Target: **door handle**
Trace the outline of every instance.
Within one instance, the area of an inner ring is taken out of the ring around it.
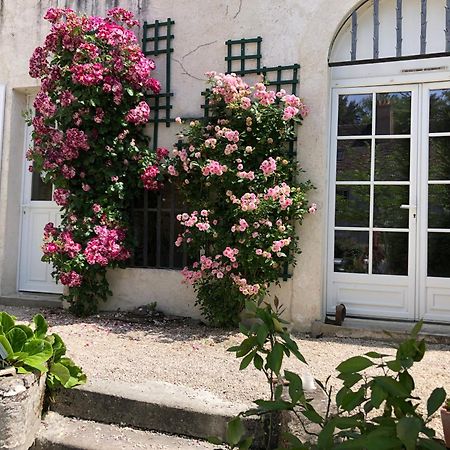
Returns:
[[[416,209],[416,205],[408,205],[404,204],[400,206],[400,209],[402,209],[415,210]]]

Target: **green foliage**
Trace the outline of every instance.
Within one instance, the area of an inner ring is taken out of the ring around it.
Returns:
[[[436,388],[426,402],[426,414],[420,412],[420,398],[414,394],[415,383],[410,371],[412,366],[423,359],[426,349],[425,341],[418,337],[422,323],[416,325],[408,338],[398,345],[395,356],[371,352],[345,360],[337,366],[338,378],[344,383],[333,398],[333,387],[316,380],[328,399],[328,406],[325,413],[315,410],[303,389],[302,380],[297,374],[284,369],[284,380],[281,376],[283,359],[292,355],[305,362],[295,342],[290,336],[281,318],[277,299],[275,308],[266,304],[258,307],[252,303],[247,304],[251,317],[258,319],[250,329],[241,325],[241,330],[245,337],[241,344],[229,349],[242,359],[240,369],[245,369],[251,363],[266,376],[270,391],[270,400],[255,400],[256,408],[243,412],[240,416],[272,417],[275,412],[290,411],[298,418],[306,434],[312,438],[303,442],[300,437],[288,433],[285,437],[283,450],[343,450],[347,449],[364,450],[444,450],[444,446],[435,438],[435,432],[429,425],[431,418],[445,401],[446,393],[442,387]],[[239,449],[246,436],[236,422],[240,419],[236,418],[230,423],[230,429],[227,441],[228,448]],[[268,435],[266,449],[274,448]],[[319,433],[311,426],[319,427]],[[288,389],[282,389],[287,383]]]
[[[16,368],[17,372],[22,374],[31,373],[47,373],[47,385],[50,390],[55,390],[59,388],[69,388],[86,383],[86,376],[83,372],[70,358],[66,357],[66,347],[60,336],[56,334],[47,334],[48,324],[42,315],[38,314],[33,319],[33,325],[29,326],[15,323],[15,318],[5,312],[0,312],[0,342],[7,354],[5,360],[6,364]]]
[[[285,92],[270,92],[262,82],[250,87],[237,76],[210,73],[207,94],[209,113],[206,121],[192,121],[182,134],[183,145],[173,151],[173,158],[167,161],[167,170],[183,198],[187,210],[177,217],[182,227],[176,245],[184,245],[191,258],[192,266],[183,270],[186,280],[193,285],[197,293],[197,304],[210,323],[234,326],[237,322],[246,300],[261,301],[271,284],[278,284],[283,266],[294,264],[300,249],[296,226],[309,213],[316,209],[308,204],[307,194],[313,185],[308,181],[302,181],[303,172],[291,153],[289,142],[296,140],[296,130],[306,114],[306,107],[297,96],[287,96]]]

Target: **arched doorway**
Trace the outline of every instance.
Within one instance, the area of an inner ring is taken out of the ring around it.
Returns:
[[[337,35],[329,55],[332,79],[332,110],[330,144],[330,186],[327,285],[327,310],[330,314],[337,303],[345,303],[350,315],[388,319],[425,320],[446,323],[450,321],[450,0],[369,0],[350,14]]]

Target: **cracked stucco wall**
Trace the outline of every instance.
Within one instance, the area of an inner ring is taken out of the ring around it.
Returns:
[[[204,87],[204,73],[209,70],[225,71],[225,40],[262,36],[263,65],[272,65],[301,63],[300,94],[312,110],[299,133],[299,160],[317,189],[312,194],[312,200],[320,206],[316,216],[307,218],[301,230],[303,252],[292,277],[278,292],[297,328],[303,328],[323,315],[324,280],[329,106],[329,71],[327,63],[328,51],[335,33],[344,18],[359,1],[354,0],[125,0],[120,2],[112,0],[0,0],[0,84],[7,84],[2,171],[0,182],[0,295],[11,295],[16,291],[20,214],[20,199],[22,171],[23,124],[19,113],[24,106],[27,92],[37,85],[28,75],[27,61],[34,48],[42,43],[48,28],[42,17],[49,6],[67,6],[91,14],[103,15],[107,9],[118,4],[133,11],[141,21],[171,18],[175,21],[172,83],[174,94],[173,117],[200,115],[200,93]],[[180,285],[180,273],[168,271],[128,269],[111,273],[114,297],[108,304],[109,308],[124,307],[154,301],[167,312],[191,315],[199,315],[193,306],[194,296],[192,290]],[[175,140],[176,126],[161,127],[160,144],[170,146]]]

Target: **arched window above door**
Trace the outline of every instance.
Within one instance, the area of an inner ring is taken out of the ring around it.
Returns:
[[[367,0],[353,11],[345,21],[335,37],[330,53],[329,62],[330,66],[338,66],[435,57],[450,56],[450,0]]]

